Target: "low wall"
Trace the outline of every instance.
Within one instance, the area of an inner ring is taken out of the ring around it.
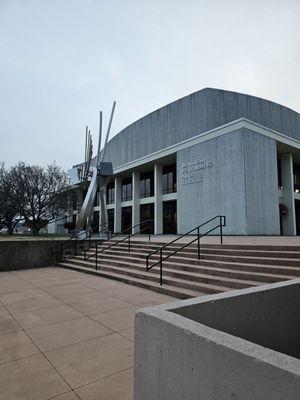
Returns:
[[[56,260],[56,252],[52,250],[65,239],[59,240],[40,240],[0,240],[0,271],[40,267],[45,267],[54,264]]]
[[[292,281],[197,298],[140,310],[136,315],[135,328],[134,395],[134,400],[230,400],[234,399],[253,400],[299,400],[300,386],[300,350],[299,337],[300,315],[300,279]]]

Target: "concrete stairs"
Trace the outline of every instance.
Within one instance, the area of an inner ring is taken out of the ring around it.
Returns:
[[[98,271],[95,270],[95,249],[91,248],[87,252],[88,259],[84,260],[83,253],[69,258],[58,264],[63,267],[121,281],[183,299],[210,293],[216,293],[297,278],[300,277],[300,246],[234,245],[201,245],[201,260],[197,259],[197,246],[193,244],[180,251],[163,262],[163,285],[159,286],[159,265],[146,272],[145,257],[154,250],[162,246],[163,242],[147,241],[136,239],[131,241],[131,253],[128,252],[128,242],[122,242],[98,254]],[[166,255],[183,245],[175,242],[167,251],[163,251],[163,255]],[[149,266],[159,260],[158,252],[150,257]],[[99,246],[99,251],[118,240],[113,239]]]

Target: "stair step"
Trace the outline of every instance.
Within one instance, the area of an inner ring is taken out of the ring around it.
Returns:
[[[238,263],[245,265],[245,264],[268,265],[283,267],[299,268],[299,277],[300,275],[300,259],[296,259],[288,260],[286,258],[278,259],[280,258],[273,259],[265,258],[241,257],[237,257],[222,256],[220,257],[201,254],[201,258],[199,261],[197,257],[186,257],[179,253],[176,254],[169,257],[168,260],[177,261],[182,261],[198,265],[206,261],[210,261],[225,262],[233,264]],[[121,249],[109,249],[98,253],[99,258],[108,254],[112,256],[117,255],[123,255],[124,251]],[[125,254],[139,258],[140,258],[146,261],[146,257],[145,253],[139,252],[133,250],[131,253],[125,253]],[[154,254],[149,260],[149,265],[153,264],[159,260],[159,255]],[[92,257],[95,252],[93,251],[91,251],[86,254]]]
[[[95,248],[89,248],[86,252],[88,259],[84,259],[82,251],[83,246],[78,246],[78,255],[74,255],[59,264],[63,267],[98,275],[168,294],[175,297],[184,298],[194,297],[206,293],[218,293],[230,290],[255,286],[262,284],[292,279],[300,276],[300,246],[230,245],[217,245],[201,244],[201,257],[198,261],[196,242],[181,250],[182,243],[174,243],[162,252],[165,256],[178,249],[177,254],[172,254],[167,260],[163,261],[163,286],[159,286],[159,265],[146,272],[146,256],[163,245],[164,243],[156,241],[138,240],[131,240],[131,253],[128,252],[128,241],[122,241],[120,236],[98,245],[98,271],[95,271]],[[158,251],[150,257],[149,262],[150,266],[160,260]]]
[[[201,243],[201,247],[205,247],[215,249],[231,249],[250,250],[248,249],[256,250],[254,249],[261,250],[274,250],[282,251],[280,250],[289,251],[300,251],[300,240],[298,245],[292,245],[262,244],[226,244],[226,236],[224,239],[225,243],[221,244]],[[152,246],[153,245],[160,247],[165,245],[170,242],[156,241],[151,239],[151,241],[145,240],[138,240],[131,237],[131,243],[136,244],[147,245],[148,243]],[[177,241],[179,242],[172,243],[172,246],[181,246],[187,242],[181,241]],[[119,240],[111,239],[110,238],[110,242],[116,242]],[[124,241],[123,244],[129,243],[128,241]],[[196,244],[192,244],[189,246],[197,246]],[[191,240],[194,238],[191,236]]]
[[[246,244],[226,244],[226,236],[224,239],[225,243],[221,244],[215,244],[201,243],[201,248],[220,249],[226,249],[235,250],[233,249],[242,250],[264,250],[275,251],[273,250],[280,251],[289,251],[294,252],[292,251],[300,252],[300,240],[298,246],[292,245],[268,245]],[[159,247],[169,243],[168,242],[154,241],[143,240],[131,239],[131,243],[139,245],[139,244],[144,245],[150,243],[151,247],[153,245]],[[179,241],[172,244],[172,246],[178,247],[182,246],[185,242]],[[110,239],[110,243],[116,242],[118,240]],[[119,244],[124,245],[129,242],[125,241]],[[196,247],[196,244],[192,244],[188,247]]]
[[[269,271],[264,273],[258,272],[253,272],[230,269],[230,264],[227,270],[226,268],[208,267],[200,265],[191,265],[187,263],[181,262],[176,263],[172,261],[165,261],[163,264],[163,268],[172,271],[183,271],[193,273],[212,275],[213,277],[218,276],[236,279],[257,281],[256,282],[272,283],[284,280],[294,279],[295,275],[280,274],[276,274]],[[112,257],[108,255],[103,254],[101,258],[103,263],[104,259],[106,263],[117,265],[128,265],[128,263],[133,263],[134,267],[143,267],[145,270],[145,263],[142,259],[120,255]],[[94,258],[90,258],[88,259],[94,262]],[[300,270],[299,275],[300,277]]]
[[[185,279],[174,278],[167,276],[164,274],[163,278],[163,282],[171,285],[172,286],[185,288],[201,292],[210,293],[219,293],[225,291],[232,290],[233,288],[225,285],[196,282],[193,281],[191,282]],[[124,267],[108,266],[104,264],[98,264],[98,270],[111,271],[121,274],[123,274],[137,278],[141,278],[145,280],[150,280],[159,283],[159,271],[151,271],[153,272],[143,270],[137,271],[133,271],[132,269]],[[76,264],[79,265],[89,267],[94,269],[94,265],[83,261]]]
[[[278,249],[267,250],[237,249],[228,249],[223,247],[215,249],[212,249],[201,244],[200,250],[202,254],[209,254],[245,256],[251,256],[271,258],[293,258],[300,259],[300,246],[299,251],[277,250]],[[145,244],[141,244],[131,243],[131,250],[139,250],[145,252],[145,254],[148,254],[155,250],[159,249],[162,246],[152,246]],[[180,253],[185,253],[195,255],[197,255],[197,245],[191,245],[181,250],[180,249]],[[175,247],[171,245],[167,247],[164,251],[165,253],[172,252],[178,249],[180,246]],[[120,243],[119,245],[111,248],[122,249],[128,250],[128,244]],[[98,247],[101,248],[101,246]]]
[[[173,270],[167,267],[163,267],[163,277],[172,277],[181,279],[184,281],[189,281],[186,284],[193,286],[193,282],[206,284],[219,285],[224,286],[228,288],[245,288],[258,285],[264,283],[262,282],[252,281],[244,279],[236,279],[224,277],[210,275],[199,272],[189,272],[177,270]],[[119,262],[118,264],[111,261],[102,260],[99,265],[103,266],[106,269],[117,268],[122,271],[128,271],[128,273],[132,271],[136,274],[146,274],[145,277],[152,273],[156,276],[158,276],[159,272],[158,268],[154,268],[147,272],[144,267],[133,262],[126,260],[122,263]],[[79,258],[75,258],[73,262],[80,265],[84,265],[85,261]],[[94,268],[95,264],[91,262],[91,266]]]
[[[171,296],[181,299],[186,299],[201,296],[207,294],[205,293],[191,290],[176,288],[170,285],[165,284],[161,286],[146,280],[129,277],[127,277],[124,275],[111,272],[109,273],[100,270],[94,271],[96,270],[86,267],[80,266],[76,266],[71,263],[63,263],[57,265],[62,267],[102,277],[116,280],[133,285],[137,286]]]

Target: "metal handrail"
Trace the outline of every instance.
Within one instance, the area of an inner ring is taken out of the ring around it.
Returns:
[[[98,229],[102,227],[102,226],[106,226],[105,227],[104,229],[100,229],[97,233],[97,234],[103,232],[108,231],[109,233],[109,222],[105,222],[89,229],[83,232],[79,232],[66,241],[58,245],[57,251],[61,257],[59,257],[61,260],[62,256],[62,250],[67,249],[72,246],[74,242],[75,251],[75,255],[77,255],[78,243],[78,237],[81,235],[85,235],[85,237],[81,239],[79,239],[80,241],[84,240],[89,239],[95,234],[93,231],[94,229]]]
[[[130,254],[131,248],[131,244],[130,239],[133,235],[134,236],[143,232],[151,227],[151,222],[153,225],[154,221],[152,220],[145,220],[140,223],[132,226],[116,234],[110,238],[100,242],[96,243],[95,247],[96,249],[95,253],[91,254],[87,257],[86,256],[86,248],[84,251],[84,260],[86,260],[90,258],[95,256],[95,268],[97,271],[98,267],[98,254],[104,252],[104,251],[121,243],[128,239],[128,251]],[[98,245],[105,243],[113,238],[118,237],[123,235],[123,233],[128,232],[126,231],[131,230],[131,234],[130,232],[129,235],[122,239],[112,243],[108,246],[103,248],[100,250],[98,250]],[[132,229],[138,226],[141,226],[145,224],[147,224],[148,225],[144,228],[134,233],[132,233]],[[149,242],[151,239],[151,234],[149,230],[148,234],[149,238]]]
[[[143,220],[143,221],[137,224],[131,226],[127,228],[122,231],[117,233],[117,235],[121,235],[126,232],[131,230],[132,232],[132,229],[138,226],[140,226],[146,223],[150,223],[154,224],[154,220]],[[150,226],[149,224],[148,228]]]
[[[129,231],[133,232],[132,231],[132,229],[138,226],[140,226],[146,223],[148,223],[148,227],[150,227],[149,223],[155,224],[153,220],[143,220],[143,221],[139,223],[129,227],[121,231],[114,234],[109,238],[105,240],[102,240],[96,243],[96,245],[101,244],[102,244],[107,241],[111,239],[116,237],[121,236]],[[148,228],[144,229],[145,230]],[[141,231],[137,232],[138,233]],[[149,240],[150,242],[150,237]]]
[[[146,256],[146,270],[148,271],[154,267],[159,264],[160,266],[160,286],[163,282],[162,275],[162,262],[196,241],[197,241],[197,248],[198,258],[200,261],[200,239],[205,236],[217,229],[220,228],[220,240],[223,245],[223,229],[226,225],[226,217],[222,215],[217,215],[219,216],[214,217],[189,231],[181,235],[175,239],[168,243],[153,251]],[[163,257],[162,251],[175,242],[188,235],[197,229],[197,237],[191,241],[182,245],[182,246],[170,253]],[[204,233],[200,235],[200,228],[217,219],[219,219],[219,224],[213,228],[210,229]],[[156,262],[149,267],[149,258],[154,254],[159,253],[160,260]]]

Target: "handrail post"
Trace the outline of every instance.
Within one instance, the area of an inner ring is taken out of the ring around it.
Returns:
[[[86,260],[86,249],[84,249],[84,260]]]
[[[146,256],[146,270],[148,270],[149,264],[149,258],[150,257]]]
[[[149,243],[151,239],[151,225],[148,221],[148,225],[149,239]]]
[[[197,236],[198,251],[198,260],[200,260],[200,230],[198,226],[197,230],[197,234],[198,238]]]
[[[130,246],[130,240],[131,234],[129,234],[128,248],[128,249],[129,254],[131,249]]]
[[[97,268],[98,256],[98,250],[97,245],[96,243],[96,247],[95,260],[95,269],[97,272]]]
[[[222,226],[223,228],[222,221],[222,216],[220,216],[220,236],[221,244],[223,244],[223,233]]]
[[[160,249],[160,285],[161,287],[163,282],[162,281],[162,249]]]
[[[77,257],[77,242],[78,238],[76,236],[75,241],[75,254]]]

